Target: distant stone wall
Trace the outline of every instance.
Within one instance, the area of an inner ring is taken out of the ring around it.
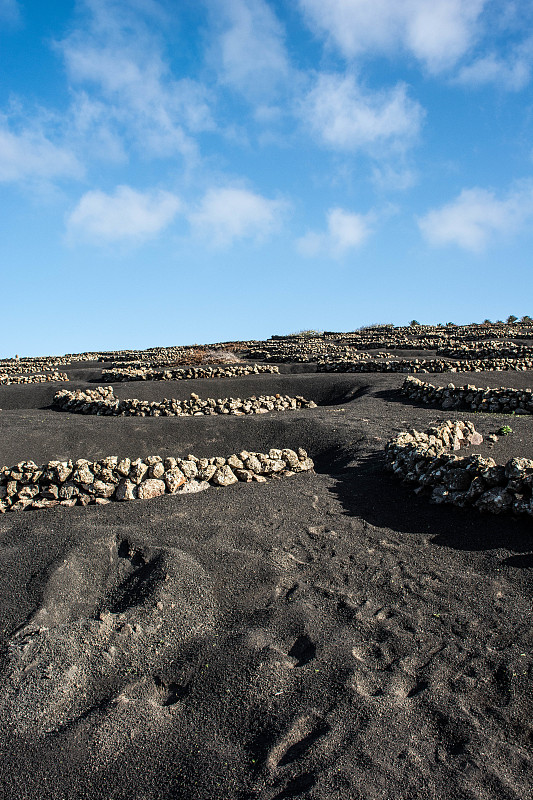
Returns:
[[[533,355],[533,348],[530,346],[516,344],[510,341],[494,341],[488,340],[450,346],[439,347],[436,354],[453,358],[499,358],[503,357],[524,358],[531,358]]]
[[[292,397],[280,394],[255,396],[248,398],[201,399],[193,392],[189,400],[167,399],[160,401],[147,401],[136,399],[128,399],[120,400],[114,396],[113,387],[98,387],[90,390],[60,390],[54,397],[54,404],[62,410],[90,415],[159,417],[157,416],[192,416],[221,414],[238,416],[267,413],[273,411],[295,410],[303,408],[315,408],[316,404],[300,396]]]
[[[533,483],[533,461],[523,458],[513,458],[504,465],[499,465],[491,458],[485,458],[478,454],[463,457],[451,452],[469,444],[481,444],[482,438],[471,422],[448,421],[439,426],[430,428],[424,433],[413,430],[401,432],[387,443],[385,450],[385,467],[406,483],[414,486],[417,493],[428,492],[432,502],[453,504],[461,507],[472,506],[480,510],[497,514],[503,512],[533,515],[532,489]]]
[[[202,378],[218,378],[233,377],[251,374],[273,373],[279,375],[279,368],[272,365],[255,365],[240,365],[204,367],[192,367],[176,369],[158,370],[147,368],[136,369],[104,370],[102,374],[102,380],[106,382],[134,381],[141,380],[146,381],[191,379]]]
[[[452,382],[446,386],[436,386],[413,377],[409,376],[404,381],[401,392],[413,400],[435,405],[445,409],[468,409],[474,411],[497,413],[533,414],[533,389],[515,389],[507,387],[492,388],[488,387],[484,389],[469,384],[457,388]]]
[[[416,373],[474,372],[491,371],[525,371],[533,368],[533,358],[529,359],[495,358],[495,359],[451,361],[447,361],[443,359],[406,359],[383,362],[325,362],[317,365],[317,372],[345,372],[370,373],[375,372]]]
[[[53,373],[25,375],[12,375],[0,374],[0,385],[25,384],[59,381],[68,383],[69,379],[66,373],[52,372]]]
[[[299,472],[312,470],[314,466],[306,451],[301,448],[296,452],[290,449],[271,449],[268,454],[244,451],[226,457],[199,458],[189,454],[186,459],[170,457],[150,456],[143,460],[139,458],[133,460],[112,456],[93,462],[83,459],[75,461],[50,461],[41,467],[31,461],[20,462],[17,466],[0,468],[0,512],[48,508],[60,505],[70,507],[77,505],[106,504],[112,501],[127,501],[152,498],[167,494],[182,494],[198,492],[213,486],[224,487],[239,482],[265,482],[269,479],[291,476]]]

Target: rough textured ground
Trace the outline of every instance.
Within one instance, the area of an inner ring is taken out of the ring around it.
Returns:
[[[484,516],[473,510],[430,505],[382,471],[382,450],[388,437],[410,425],[422,430],[437,420],[470,418],[484,435],[510,423],[514,433],[476,449],[503,462],[514,455],[533,457],[533,418],[451,412],[410,404],[396,392],[405,376],[312,374],[313,365],[281,365],[282,374],[220,380],[115,384],[117,397],[225,397],[265,393],[301,394],[319,404],[317,409],[252,417],[134,418],[82,417],[49,408],[57,384],[0,387],[0,463],[114,455],[227,455],[236,451],[305,446],[315,461],[317,471],[263,484],[242,484],[188,496],[165,496],[151,501],[4,514],[0,519],[1,606],[0,781],[6,798],[140,800],[281,800],[288,797],[315,800],[525,800],[533,783],[532,616],[533,531],[531,520]],[[488,373],[481,375],[428,376],[434,383],[533,386],[532,373]],[[68,368],[72,388],[98,385],[101,365]]]

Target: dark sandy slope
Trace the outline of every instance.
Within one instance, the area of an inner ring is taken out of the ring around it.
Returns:
[[[405,404],[396,393],[401,375],[315,375],[283,366],[284,375],[212,381],[116,384],[118,397],[246,396],[256,393],[299,393],[319,403],[318,409],[243,418],[140,419],[85,417],[56,412],[48,407],[57,386],[2,387],[0,393],[0,463],[117,455],[228,455],[235,451],[304,446],[315,460],[317,471],[263,484],[241,484],[195,495],[104,506],[4,514],[0,519],[1,606],[0,777],[4,798],[214,800],[356,800],[525,800],[533,785],[532,522],[428,504],[382,471],[382,449],[389,436],[410,425],[423,429],[436,420],[466,417],[485,435],[503,424],[502,416],[464,414]],[[512,419],[513,434],[477,449],[503,461],[513,455],[533,457],[533,418]],[[531,385],[531,373],[454,376],[455,383]],[[69,369],[72,388],[95,384],[100,368]]]

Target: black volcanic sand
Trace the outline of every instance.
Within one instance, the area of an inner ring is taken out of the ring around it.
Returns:
[[[386,439],[406,427],[426,428],[439,419],[471,419],[484,435],[510,423],[514,433],[475,449],[503,462],[514,455],[533,458],[533,418],[446,411],[407,402],[398,394],[403,375],[315,374],[312,365],[281,365],[282,374],[213,380],[115,384],[116,396],[145,398],[246,396],[265,393],[301,394],[319,404],[316,409],[246,417],[138,418],[87,417],[53,410],[49,405],[57,388],[95,387],[102,367],[87,364],[67,369],[72,383],[0,387],[0,463],[113,455],[227,455],[237,451],[304,446],[315,460],[316,471],[264,484],[241,484],[187,496],[165,496],[150,501],[6,514],[0,517],[1,615],[0,780],[6,799],[105,800],[281,800],[288,797],[315,800],[525,800],[533,783],[532,618],[533,520],[481,515],[478,511],[431,505],[382,471]],[[418,375],[435,384],[532,386],[533,373]]]

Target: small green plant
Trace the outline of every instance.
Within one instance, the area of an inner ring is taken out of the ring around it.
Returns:
[[[511,427],[507,425],[503,425],[499,430],[498,433],[501,435],[507,435],[512,433],[513,431]]]

